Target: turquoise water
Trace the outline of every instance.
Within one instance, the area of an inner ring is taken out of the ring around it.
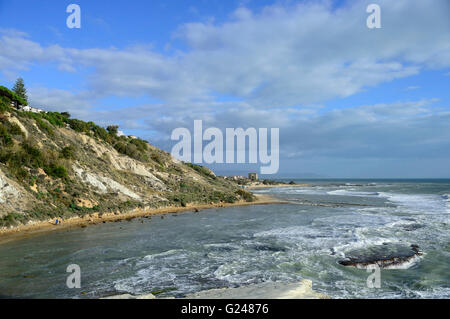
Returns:
[[[289,200],[291,204],[236,207],[175,214],[100,225],[32,237],[0,246],[0,297],[31,298],[92,298],[121,293],[143,294],[162,289],[166,291],[163,295],[181,297],[188,293],[219,287],[234,287],[267,281],[294,282],[304,279],[312,279],[314,289],[336,298],[450,298],[450,199],[450,180],[323,180],[305,181],[310,187],[273,188],[256,191]],[[381,269],[381,288],[368,288],[366,282],[369,273],[364,269],[343,266],[337,263],[351,253],[369,251],[384,244],[408,247],[412,244],[419,245],[424,255],[394,269]],[[66,284],[66,266],[77,263],[81,269],[81,289],[67,289]]]

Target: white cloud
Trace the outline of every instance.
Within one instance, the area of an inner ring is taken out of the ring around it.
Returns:
[[[253,105],[269,107],[277,106],[282,107],[322,102],[334,98],[350,96],[366,88],[385,82],[419,73],[424,68],[450,68],[450,23],[448,17],[450,6],[448,1],[401,0],[395,1],[379,0],[382,11],[382,29],[370,30],[365,26],[367,1],[358,1],[334,11],[328,1],[313,3],[309,2],[285,6],[277,5],[265,7],[261,12],[253,12],[245,8],[238,8],[226,23],[218,25],[211,22],[186,24],[177,31],[176,36],[187,44],[189,50],[170,56],[161,55],[144,46],[122,49],[78,49],[56,46],[44,47],[16,32],[4,33],[0,41],[0,69],[5,70],[28,68],[32,62],[58,62],[60,70],[72,72],[83,66],[94,68],[89,78],[89,89],[103,95],[148,95],[174,104],[186,101],[213,101],[216,93],[240,98]]]
[[[435,107],[437,100],[429,100],[372,105],[332,110],[321,108],[320,104],[334,98],[350,96],[369,87],[419,73],[425,69],[449,69],[450,63],[450,21],[448,17],[450,2],[445,0],[378,0],[382,10],[382,29],[370,30],[365,25],[367,1],[352,2],[342,8],[333,10],[329,1],[282,6],[278,4],[264,8],[260,13],[241,7],[223,24],[208,22],[186,24],[176,31],[175,37],[184,41],[188,50],[171,55],[163,55],[144,45],[122,49],[108,48],[76,49],[54,45],[46,47],[30,39],[25,33],[3,29],[0,41],[0,71],[10,77],[19,70],[30,68],[35,63],[55,63],[62,72],[92,71],[86,79],[85,89],[76,93],[63,90],[31,88],[29,94],[33,104],[60,111],[68,111],[77,117],[96,121],[103,125],[116,123],[126,130],[136,129],[148,132],[146,137],[170,150],[169,136],[174,127],[191,127],[195,119],[203,119],[205,126],[228,127],[280,127],[281,154],[284,159],[301,157],[311,159],[352,159],[366,158],[388,160],[392,158],[450,158],[450,113]],[[94,104],[103,97],[118,96],[130,97],[144,95],[159,99],[162,103],[155,105],[139,105],[111,111],[95,111]],[[232,97],[234,102],[223,102],[221,96]],[[407,90],[419,88],[411,85]]]
[[[50,89],[39,87],[28,89],[28,94],[30,97],[30,105],[37,107],[43,107],[45,110],[62,112],[67,111],[76,117],[87,119],[92,115],[96,116],[92,113],[93,101],[96,97],[91,93],[86,91],[78,93],[74,93],[66,90],[54,89]]]
[[[169,139],[173,129],[179,127],[192,128],[194,120],[203,119],[204,127],[218,127],[224,131],[228,127],[280,128],[280,150],[282,158],[330,158],[334,160],[340,158],[348,159],[365,158],[391,159],[406,158],[445,158],[450,156],[450,112],[444,108],[438,107],[440,102],[436,99],[371,105],[321,112],[320,108],[312,108],[303,110],[293,109],[263,109],[243,103],[235,105],[217,105],[207,111],[201,106],[202,112],[175,113],[172,109],[159,106],[144,106],[116,111],[112,116],[115,122],[125,118],[138,123],[140,130],[159,133],[151,136],[151,141],[168,150],[174,145]],[[99,119],[107,114],[98,114]]]

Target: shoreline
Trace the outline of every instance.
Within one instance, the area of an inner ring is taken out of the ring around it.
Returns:
[[[246,186],[246,189],[250,190],[255,189],[274,188],[278,188],[297,187],[307,187],[311,185],[307,184],[285,184],[279,183],[281,184],[264,185],[266,184],[258,184],[254,185]]]
[[[118,214],[113,212],[100,215],[96,213],[82,217],[78,216],[63,220],[62,224],[54,225],[55,219],[45,221],[31,222],[25,225],[21,225],[11,228],[6,228],[0,229],[0,245],[13,241],[30,237],[41,234],[44,234],[56,231],[69,230],[73,228],[82,228],[103,223],[114,222],[155,215],[161,215],[173,213],[181,213],[191,211],[197,211],[218,208],[257,205],[284,204],[288,202],[267,195],[255,194],[257,200],[253,202],[249,202],[241,201],[233,203],[196,204],[189,204],[185,207],[172,206],[150,209],[135,209],[128,212]]]

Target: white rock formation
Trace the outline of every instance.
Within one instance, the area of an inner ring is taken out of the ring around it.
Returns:
[[[293,283],[285,283],[269,282],[241,287],[235,288],[229,288],[215,289],[197,292],[197,293],[187,295],[185,299],[328,299],[329,297],[321,293],[316,292],[312,290],[312,282],[309,280],[302,280],[301,282]]]

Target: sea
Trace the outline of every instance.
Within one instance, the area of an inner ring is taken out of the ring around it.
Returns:
[[[314,290],[336,298],[450,298],[450,180],[361,180],[338,179],[322,180],[297,180],[293,181],[309,186],[276,187],[254,190],[255,193],[270,195],[286,202],[281,204],[242,206],[203,210],[199,212],[174,213],[54,232],[22,239],[0,245],[0,298],[98,298],[126,293],[135,295],[153,293],[159,297],[183,297],[191,293],[215,288],[238,287],[267,282],[292,283],[307,279],[312,281]],[[388,257],[397,261],[394,266],[376,269],[343,265],[344,260],[374,261]],[[81,288],[68,288],[67,281],[71,274],[69,265],[79,265]],[[416,247],[421,252],[408,259],[412,247]],[[377,270],[378,285],[374,285],[373,276]]]

